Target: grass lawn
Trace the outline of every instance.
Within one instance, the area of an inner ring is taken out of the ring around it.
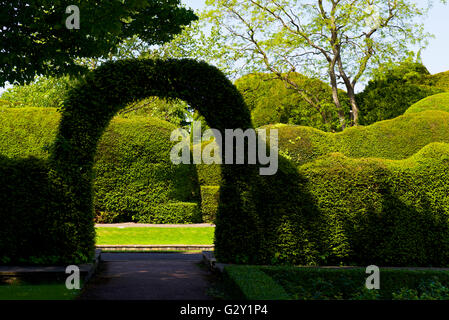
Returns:
[[[380,290],[368,290],[365,286],[367,275],[364,268],[314,268],[287,266],[256,266],[230,265],[225,267],[225,274],[228,287],[233,288],[233,299],[262,300],[376,300],[413,300],[417,299],[430,300],[449,299],[449,271],[443,270],[384,269],[380,267]]]
[[[214,236],[214,227],[185,227],[173,228],[143,227],[129,227],[125,228],[109,227],[97,227],[97,245],[167,245],[174,244],[197,245],[212,245]]]
[[[78,294],[80,290],[68,290],[64,283],[38,284],[22,284],[0,285],[0,300],[71,300],[75,298]]]

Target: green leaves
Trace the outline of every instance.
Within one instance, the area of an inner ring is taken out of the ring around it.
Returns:
[[[113,51],[121,41],[136,35],[149,44],[161,44],[171,39],[173,35],[180,32],[182,26],[187,25],[196,18],[192,11],[179,7],[179,0],[111,0],[99,2],[92,0],[71,0],[51,1],[37,0],[24,2],[17,0],[0,0],[0,16],[5,17],[2,21],[3,25],[0,31],[0,59],[5,62],[0,65],[0,85],[6,82],[15,83],[22,83],[32,81],[36,75],[59,75],[68,73],[78,75],[87,69],[78,65],[74,61],[78,58],[98,58],[106,56]],[[79,30],[67,30],[64,25],[67,17],[65,10],[68,5],[77,5],[80,10],[81,21]]]

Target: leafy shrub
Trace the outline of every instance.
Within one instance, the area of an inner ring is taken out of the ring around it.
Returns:
[[[425,84],[439,88],[444,91],[449,91],[449,71],[445,71],[447,72],[443,72],[430,76],[424,84]]]
[[[394,300],[449,300],[449,289],[446,285],[445,287],[435,276],[436,280],[432,280],[422,281],[417,289],[408,289],[402,288],[396,292],[393,293],[392,296]]]
[[[408,108],[405,114],[415,113],[430,110],[439,110],[449,112],[449,92],[445,93],[442,93],[430,96],[419,101]]]
[[[75,82],[77,81],[66,76],[57,78],[55,77],[46,78],[42,77],[38,78],[32,83],[25,85],[17,85],[6,90],[1,96],[2,99],[10,102],[11,103],[10,107],[46,107],[57,108],[61,106],[68,91]]]
[[[402,63],[391,67],[382,67],[376,71],[374,78],[368,84],[362,92],[356,95],[356,99],[360,109],[360,124],[367,125],[383,120],[391,119],[403,114],[412,104],[428,96],[441,92],[442,89],[422,83],[429,81],[430,75],[428,71],[421,63],[406,61]]]

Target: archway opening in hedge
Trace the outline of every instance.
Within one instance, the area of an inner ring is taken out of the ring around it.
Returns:
[[[93,206],[92,187],[94,158],[98,142],[113,116],[130,102],[153,96],[165,98],[177,98],[185,101],[204,117],[209,126],[222,132],[226,129],[240,128],[244,130],[252,127],[250,113],[237,89],[219,70],[207,64],[190,60],[124,60],[107,63],[87,75],[70,92],[64,104],[58,135],[55,141],[50,159],[50,178],[62,191],[61,200],[64,204],[65,216],[72,222],[70,241],[73,252],[70,256],[86,258],[92,255],[95,243],[95,232],[93,220]],[[253,217],[246,215],[240,196],[249,186],[250,177],[257,174],[258,166],[240,165],[222,165],[222,182],[219,208],[216,220],[215,249],[217,255],[235,257],[247,249],[258,246],[258,241],[247,241],[251,234]],[[226,146],[222,146],[221,155],[224,156]]]

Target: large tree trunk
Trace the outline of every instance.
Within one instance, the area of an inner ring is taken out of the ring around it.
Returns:
[[[331,80],[332,94],[333,101],[337,109],[337,111],[340,123],[342,130],[344,130],[346,126],[346,121],[344,112],[342,108],[341,103],[338,96],[338,90],[336,76],[334,70],[330,69],[329,71],[329,75]]]
[[[350,100],[351,108],[351,115],[352,125],[358,125],[359,123],[359,109],[356,100],[354,89],[352,86],[348,86],[350,87],[347,87],[347,93]]]

